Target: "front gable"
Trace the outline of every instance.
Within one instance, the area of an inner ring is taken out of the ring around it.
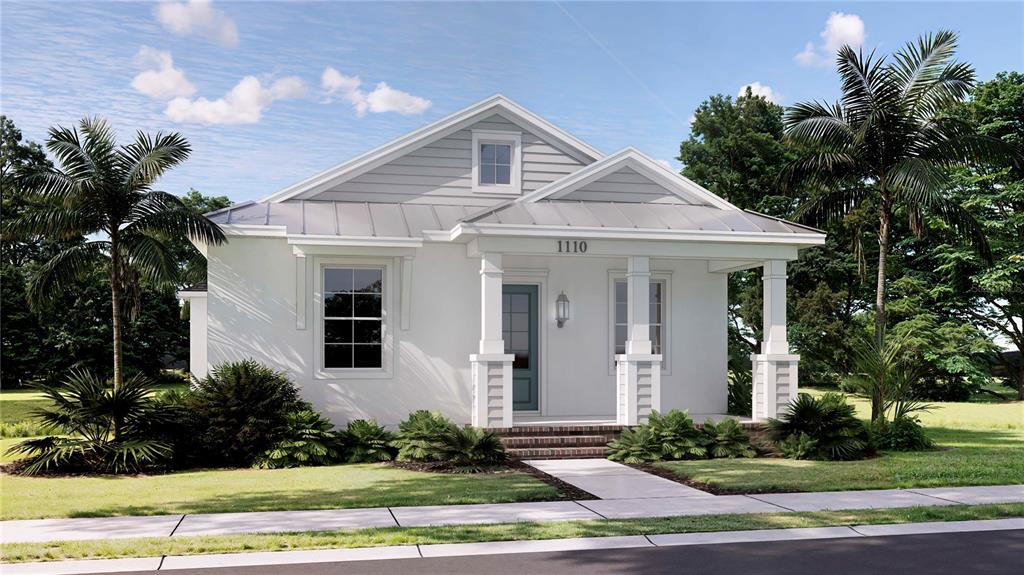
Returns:
[[[278,202],[293,199],[368,202],[451,204],[487,206],[513,195],[511,189],[487,190],[475,185],[475,142],[482,138],[507,138],[516,142],[516,183],[514,197],[529,193],[574,172],[600,158],[599,152],[501,96],[496,96],[466,109],[271,196],[266,200]]]
[[[542,200],[566,200],[627,203],[664,203],[708,206],[725,210],[736,210],[736,207],[690,180],[649,158],[633,148],[627,148],[591,164],[524,196],[522,202],[536,202]]]

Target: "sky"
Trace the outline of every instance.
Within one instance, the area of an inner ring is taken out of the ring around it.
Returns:
[[[713,93],[736,95],[746,86],[782,105],[813,99],[835,100],[840,90],[832,59],[836,48],[846,43],[887,54],[923,33],[949,28],[960,34],[959,58],[973,64],[981,81],[1005,70],[1024,70],[1024,2],[713,2],[525,2],[521,3],[273,2],[232,2],[224,0],[168,0],[161,2],[54,2],[3,0],[0,4],[0,112],[10,117],[29,140],[42,141],[51,125],[71,126],[85,115],[106,117],[125,141],[137,131],[181,131],[194,146],[191,158],[160,181],[158,188],[180,194],[191,188],[240,201],[261,198],[498,92],[503,94],[607,154],[630,145],[676,168],[679,142],[689,136],[689,121],[698,105]]]

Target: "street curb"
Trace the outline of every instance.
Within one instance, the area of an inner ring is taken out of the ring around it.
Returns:
[[[874,525],[665,534],[645,536],[618,536],[562,539],[377,547],[296,551],[260,552],[159,557],[1,564],[3,575],[65,575],[108,572],[185,570],[234,566],[279,565],[335,562],[547,552],[554,552],[690,545],[707,545],[756,542],[878,537],[902,535],[952,533],[1006,530],[1024,530],[1024,517],[1002,519]]]

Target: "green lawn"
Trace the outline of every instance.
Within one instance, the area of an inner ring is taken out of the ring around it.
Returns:
[[[762,529],[989,519],[1024,516],[1024,504],[932,507],[821,512],[687,516],[641,519],[574,521],[531,523],[381,528],[323,532],[117,539],[36,543],[13,543],[0,545],[0,558],[7,562],[110,558],[308,549],[545,539]]]
[[[800,461],[776,458],[666,462],[659,465],[679,475],[723,490],[739,492],[818,491],[967,485],[1024,484],[1024,401],[996,403],[935,403],[933,412],[920,414],[928,432],[938,443],[938,449],[924,452],[884,452],[877,457],[861,461],[843,462]],[[859,415],[866,417],[869,405],[865,400],[854,399]]]
[[[84,517],[342,508],[447,504],[492,503],[560,499],[559,491],[529,475],[518,472],[471,475],[436,474],[403,470],[379,464],[361,464],[276,470],[243,469],[190,471],[148,476],[28,477],[0,475],[0,520],[58,517]]]

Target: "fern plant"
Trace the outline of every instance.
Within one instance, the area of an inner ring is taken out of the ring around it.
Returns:
[[[756,456],[756,450],[751,446],[749,436],[739,423],[733,419],[725,419],[718,423],[708,418],[704,424],[702,431],[705,438],[705,446],[710,457],[719,458],[736,458],[741,457],[750,458]]]
[[[394,449],[390,446],[395,436],[375,421],[376,420],[354,420],[349,422],[343,435],[345,447],[347,454],[347,462],[354,463],[389,461],[394,458]]]
[[[819,398],[806,394],[801,394],[787,408],[779,419],[769,419],[768,424],[768,435],[779,446],[791,437],[803,434],[815,442],[813,449],[807,449],[801,459],[846,460],[857,459],[865,456],[870,449],[870,442],[866,426],[856,417],[854,406],[847,403],[842,395],[834,393],[827,393]]]
[[[707,450],[702,440],[702,434],[687,413],[674,409],[664,414],[654,411],[650,415],[648,425],[660,442],[663,459],[673,460],[686,459],[699,459],[707,456]]]
[[[818,449],[818,443],[805,433],[799,433],[787,437],[783,440],[777,443],[776,447],[781,455],[786,458],[803,460],[804,459],[814,459]]]
[[[257,467],[271,469],[307,466],[320,466],[333,464],[340,460],[342,451],[339,437],[333,430],[333,424],[318,413],[309,409],[291,412],[287,416],[287,427],[284,433],[284,438],[271,447],[256,462]]]
[[[460,427],[452,425],[442,434],[434,452],[436,459],[445,462],[446,467],[458,472],[467,473],[476,473],[506,462],[507,455],[499,437],[495,433],[472,427]]]
[[[618,438],[608,444],[607,458],[627,464],[637,464],[662,460],[664,458],[661,437],[654,432],[650,426],[640,426],[638,427],[624,429]]]
[[[410,414],[406,420],[400,423],[398,432],[392,446],[398,449],[396,460],[407,462],[418,462],[437,461],[441,458],[440,450],[445,434],[452,430],[455,426],[451,421],[439,413],[425,410],[420,410]]]

